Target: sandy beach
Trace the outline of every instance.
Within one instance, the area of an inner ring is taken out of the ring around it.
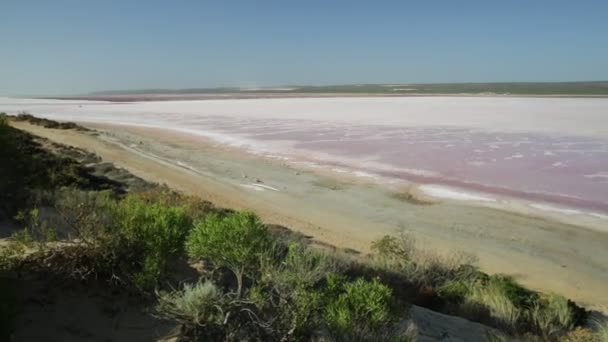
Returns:
[[[152,128],[88,124],[98,132],[58,131],[16,122],[17,127],[58,142],[83,148],[147,180],[164,183],[175,189],[200,196],[222,206],[255,210],[266,222],[285,226],[325,243],[366,253],[372,241],[386,234],[398,234],[401,230],[412,234],[424,247],[445,253],[466,252],[476,256],[480,267],[486,272],[511,274],[528,287],[549,292],[558,292],[590,308],[605,311],[608,307],[608,266],[604,263],[608,258],[608,234],[597,229],[551,219],[550,215],[539,216],[517,210],[505,211],[474,200],[466,201],[429,199],[408,188],[391,189],[353,175],[252,155],[191,134]]]

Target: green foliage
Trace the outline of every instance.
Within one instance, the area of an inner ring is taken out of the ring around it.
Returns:
[[[358,333],[361,331],[377,331],[388,327],[395,319],[391,311],[392,295],[392,291],[387,287],[376,280],[368,281],[361,279],[343,285],[343,293],[334,298],[331,298],[325,310],[325,316],[326,322],[331,332],[342,335],[346,334],[351,335],[353,339],[359,339]]]
[[[373,252],[384,261],[394,264],[404,265],[405,264],[412,261],[411,258],[415,248],[415,243],[412,238],[404,234],[397,238],[393,236],[385,235],[380,239],[372,242],[371,246],[372,252]]]
[[[57,241],[57,232],[53,227],[49,226],[48,221],[41,219],[39,208],[36,208],[25,211],[20,211],[15,218],[26,226],[23,229],[15,232],[11,236],[11,240],[21,244],[25,247],[32,247],[35,245],[40,248],[44,248],[47,243]]]
[[[464,296],[463,308],[468,308],[470,316],[472,307],[478,316],[483,310],[494,323],[510,332],[529,331],[531,330],[545,339],[550,340],[558,339],[574,328],[577,323],[581,318],[576,313],[578,309],[569,301],[565,298],[554,294],[542,296],[524,288],[509,277],[501,275],[493,275],[486,278],[478,278],[474,280],[454,282],[447,284],[442,291]],[[486,321],[483,316],[476,318]]]
[[[287,252],[282,260],[276,253],[268,258],[272,262],[269,264],[262,264],[261,268],[262,272],[262,281],[286,288],[307,288],[312,287],[325,278],[327,274],[336,271],[336,267],[329,256],[321,252],[312,250],[298,243],[290,243],[287,248]]]
[[[276,315],[274,326],[281,336],[291,336],[297,339],[306,339],[310,338],[316,327],[320,325],[319,318],[322,313],[324,294],[324,289],[320,286],[325,280],[328,274],[332,274],[336,269],[330,258],[325,254],[309,249],[298,243],[290,243],[285,254],[279,246],[271,249],[268,256],[263,256],[261,260],[259,285],[250,290],[248,297],[265,313],[270,311],[269,315]]]
[[[529,313],[531,322],[535,325],[538,332],[542,337],[549,340],[557,338],[563,335],[573,328],[575,323],[574,314],[570,305],[567,299],[561,296],[554,294],[546,296],[535,303]]]
[[[198,197],[182,194],[169,189],[163,186],[159,186],[149,190],[138,193],[138,197],[144,202],[152,204],[157,204],[170,207],[180,207],[184,209],[186,213],[193,221],[197,221],[203,218],[208,214],[220,211],[220,209],[216,209],[213,204]]]
[[[115,187],[114,183],[106,179],[92,175],[88,169],[73,159],[58,156],[44,149],[38,141],[31,135],[12,127],[4,122],[0,127],[0,179],[0,209],[10,216],[15,215],[18,211],[32,206],[33,192],[39,190],[55,190],[65,186],[71,186],[83,189],[92,189],[96,190],[111,189]]]
[[[235,275],[238,285],[237,292],[241,293],[244,274],[251,274],[257,270],[260,257],[272,247],[273,240],[268,229],[255,214],[248,212],[237,212],[222,216],[213,213],[197,223],[188,237],[186,245],[189,256],[195,259],[206,259],[218,267],[225,267],[230,269]]]
[[[505,295],[506,298],[515,305],[519,307],[530,307],[536,303],[539,299],[538,293],[529,290],[518,284],[512,277],[503,275],[493,275],[489,277],[487,287],[497,288],[497,291]]]
[[[216,324],[217,325],[221,324],[224,319],[224,313],[222,308],[225,304],[225,299],[220,289],[210,281],[200,281],[194,284],[185,284],[181,290],[170,292],[161,292],[157,294],[158,300],[156,311],[163,317],[176,320],[176,321],[203,326]]]
[[[516,306],[511,300],[508,294],[499,282],[492,282],[482,285],[477,283],[468,294],[465,300],[464,304],[474,308],[476,306],[480,309],[486,310],[490,318],[499,326],[513,332],[517,331],[517,326],[522,315],[522,309]]]
[[[184,209],[177,207],[167,207],[157,204],[147,204],[136,196],[129,196],[116,204],[113,212],[116,222],[115,233],[119,236],[117,248],[131,251],[132,263],[138,264],[139,271],[134,272],[133,279],[136,285],[143,289],[149,289],[155,286],[167,270],[167,264],[171,258],[176,256],[183,251],[184,242],[192,224],[190,219],[185,213]]]
[[[416,241],[413,237],[403,232],[398,238],[390,236],[385,236],[378,240],[373,242],[371,247],[373,252],[374,267],[387,270],[391,272],[398,272],[411,283],[421,289],[428,288],[438,288],[446,282],[452,280],[459,278],[460,274],[464,267],[474,261],[474,257],[465,253],[453,253],[446,255],[437,254],[418,248]]]
[[[135,193],[121,200],[114,198],[110,191],[90,192],[73,189],[64,189],[52,195],[54,207],[62,222],[68,229],[66,238],[78,241],[77,245],[69,251],[78,256],[79,263],[69,263],[74,269],[65,271],[69,274],[94,274],[98,277],[133,286],[143,291],[151,290],[167,275],[170,261],[183,254],[185,239],[193,224],[183,208],[166,206],[156,203],[150,203],[143,200]]]

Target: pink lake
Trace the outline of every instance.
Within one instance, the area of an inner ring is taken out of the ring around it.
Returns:
[[[0,111],[17,112],[22,110],[54,119],[150,126],[177,130],[209,137],[223,143],[246,148],[250,151],[284,157],[294,161],[310,161],[333,168],[345,168],[391,179],[443,185],[478,192],[509,196],[599,212],[608,213],[608,99],[584,98],[529,98],[443,97],[413,98],[333,98],[179,101],[132,103],[14,99],[0,99]]]

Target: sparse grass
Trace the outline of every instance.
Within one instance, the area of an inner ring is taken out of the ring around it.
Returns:
[[[530,320],[536,327],[540,335],[544,338],[549,340],[558,338],[574,328],[575,322],[575,318],[570,304],[566,298],[555,294],[551,294],[535,303],[529,312]]]
[[[158,302],[156,310],[162,317],[172,319],[189,324],[193,323],[200,326],[215,325],[220,325],[224,320],[224,313],[222,308],[224,304],[224,296],[219,288],[209,280],[205,280],[192,284],[185,284],[182,289],[171,292],[160,292],[157,294]]]
[[[417,248],[415,240],[406,234],[399,237],[386,236],[371,245],[379,266],[388,269],[397,271],[412,282],[421,295],[432,296],[434,292],[450,308],[449,312],[457,314],[482,323],[489,324],[514,334],[530,332],[552,341],[562,336],[584,321],[584,310],[559,295],[540,295],[521,286],[511,277],[500,275],[486,275],[470,265],[472,260],[466,256],[453,255],[444,257]]]
[[[595,334],[599,340],[601,342],[608,342],[608,321],[604,320],[605,321],[595,320],[593,323],[593,327],[595,330]]]
[[[438,287],[447,281],[458,278],[462,272],[464,266],[469,265],[475,262],[475,257],[469,254],[460,252],[455,252],[447,255],[443,255],[419,248],[415,239],[410,235],[403,233],[398,237],[386,236],[372,243],[371,249],[374,253],[374,259],[377,267],[381,267],[393,270],[401,273],[413,283],[417,284],[421,287]]]
[[[465,307],[476,307],[482,310],[487,310],[489,317],[497,323],[497,325],[510,331],[515,333],[520,318],[523,314],[521,309],[512,302],[509,294],[503,286],[501,282],[492,281],[485,285],[481,285],[473,286],[472,290],[466,295],[464,302]]]

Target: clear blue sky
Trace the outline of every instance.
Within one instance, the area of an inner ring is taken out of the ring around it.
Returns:
[[[377,1],[269,1],[259,0],[229,1],[127,1],[0,0],[0,94],[70,94],[112,89],[210,87],[221,86],[263,86],[295,84],[392,83],[424,82],[608,80],[608,1],[513,0]]]

